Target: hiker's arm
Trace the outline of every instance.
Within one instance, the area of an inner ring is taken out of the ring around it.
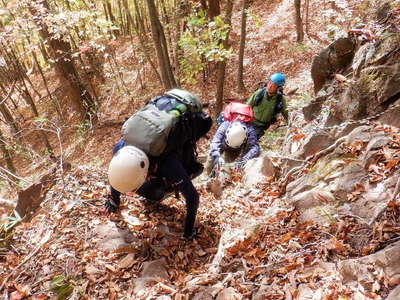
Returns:
[[[259,91],[258,89],[257,91],[252,94],[248,99],[246,103],[247,104],[251,106],[254,106],[255,104],[255,100],[257,95]]]
[[[211,143],[210,152],[210,156],[215,157],[216,157],[220,156],[221,152],[221,148],[224,138],[226,131],[229,126],[229,122],[224,121],[221,125],[220,125],[215,134]]]
[[[242,159],[246,161],[250,159],[258,156],[260,152],[259,142],[258,141],[256,131],[254,128],[255,127],[250,126],[248,129],[248,133],[247,146],[248,150],[246,154],[244,155]]]
[[[288,122],[289,116],[289,115],[287,107],[287,103],[285,97],[283,97],[282,102],[282,106],[283,104],[281,112],[284,117],[286,121],[287,122]]]

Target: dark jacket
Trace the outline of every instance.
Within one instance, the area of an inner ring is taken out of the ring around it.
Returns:
[[[172,188],[181,192],[185,199],[187,212],[184,228],[184,236],[190,236],[194,229],[195,220],[199,203],[199,196],[197,191],[191,181],[192,177],[202,171],[203,167],[197,160],[196,146],[196,142],[210,130],[212,123],[211,118],[207,115],[199,113],[187,113],[182,116],[168,136],[167,146],[163,154],[157,157],[149,157],[150,163],[149,175],[153,178],[148,178],[144,184],[137,190],[138,194],[150,200],[161,200],[168,191]],[[126,144],[121,140],[115,146],[113,150],[113,155]],[[117,198],[119,202],[120,193],[111,187],[111,196]]]

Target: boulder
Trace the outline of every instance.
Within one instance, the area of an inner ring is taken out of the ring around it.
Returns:
[[[356,41],[350,37],[345,38],[340,38],[336,40],[327,47],[323,49],[320,53],[313,58],[311,70],[311,74],[314,84],[314,92],[317,93],[331,77],[333,73],[346,68],[350,65],[354,56],[356,48]]]
[[[388,107],[388,109],[378,120],[383,123],[388,125],[400,128],[400,118],[398,117],[400,114],[400,100],[399,100],[395,102],[395,103]]]
[[[375,280],[374,274],[382,270],[383,274],[389,279],[400,274],[400,260],[398,259],[400,255],[400,242],[397,242],[376,253],[361,258],[345,260],[338,263],[338,270],[342,277],[345,283],[353,281],[358,282],[368,289],[370,289]]]
[[[134,292],[137,293],[141,291],[146,288],[149,284],[156,283],[162,280],[169,281],[169,276],[166,269],[166,263],[164,259],[159,259],[152,261],[146,262],[143,264],[143,268],[138,278],[134,280],[135,285]]]
[[[112,251],[121,252],[125,248],[133,248],[136,246],[131,243],[135,240],[134,239],[133,235],[128,231],[118,228],[114,222],[108,221],[107,223],[98,225],[94,228],[94,235],[93,237],[99,249],[105,251]]]
[[[317,190],[312,190],[303,192],[298,194],[291,199],[291,203],[299,210],[303,210],[318,206],[323,205],[327,203],[331,203],[335,201],[335,197],[334,196],[331,192],[322,190],[315,189]]]
[[[316,97],[314,101],[313,101],[302,109],[305,121],[309,122],[310,121],[314,120],[320,113],[322,108],[323,102],[326,100],[327,96],[328,95],[324,94],[323,95]]]
[[[400,285],[396,287],[396,288],[392,290],[385,300],[396,300],[400,299]]]
[[[306,284],[300,284],[298,287],[298,294],[296,299],[307,300],[321,299],[321,298],[317,296],[315,291],[312,289]],[[317,297],[314,297],[315,296]]]
[[[310,135],[305,139],[303,143],[303,147],[293,155],[299,158],[304,159],[328,147],[334,143],[334,140],[331,135],[323,133],[315,133]]]
[[[255,186],[262,182],[267,177],[272,177],[275,175],[276,171],[271,159],[268,155],[264,155],[254,159],[249,160],[246,164],[244,170],[244,175],[242,180],[246,187],[251,188],[249,187]]]
[[[243,299],[243,296],[236,291],[233,287],[228,287],[230,288],[224,288],[218,295],[216,299],[217,300],[239,300]]]
[[[393,28],[388,27],[379,40],[374,43],[369,43],[362,46],[356,55],[352,66],[353,72],[352,83],[339,94],[335,96],[338,102],[334,106],[333,113],[337,118],[342,120],[357,119],[362,119],[368,116],[373,116],[388,110],[396,101],[400,99],[400,53],[398,50],[398,35]],[[400,122],[396,117],[397,107],[393,112],[389,113],[384,116],[380,117],[380,121],[391,125],[398,126]]]
[[[192,300],[213,300],[214,298],[210,289],[211,288],[203,288],[193,296]]]
[[[29,218],[46,198],[46,195],[55,183],[56,179],[57,171],[59,169],[59,165],[54,165],[54,166],[41,175],[36,181],[29,186],[18,192],[18,197],[17,204],[15,209],[21,217],[25,217],[26,222]],[[64,170],[70,169],[71,165],[68,163],[64,163]]]
[[[332,205],[327,204],[329,205],[321,205],[304,210],[301,213],[299,219],[302,222],[312,221],[313,223],[318,224],[322,226],[327,226],[334,221],[333,217],[331,216],[334,215],[337,211],[337,209]]]

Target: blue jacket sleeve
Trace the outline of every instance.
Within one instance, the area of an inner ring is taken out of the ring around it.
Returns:
[[[220,155],[221,153],[221,148],[224,140],[225,134],[229,126],[229,122],[227,120],[220,125],[215,134],[211,143],[210,152],[210,156],[211,156],[215,157]]]
[[[241,158],[244,160],[248,160],[250,159],[258,156],[260,152],[259,142],[258,141],[256,132],[255,128],[251,125],[247,125],[248,129],[248,134],[247,145],[246,145],[248,150],[246,154]]]

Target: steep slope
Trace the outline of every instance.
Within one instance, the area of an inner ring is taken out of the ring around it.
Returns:
[[[205,176],[195,182],[202,196],[198,217],[199,236],[191,243],[179,238],[185,210],[183,201],[170,197],[158,205],[149,205],[133,194],[124,196],[121,214],[107,215],[103,209],[103,201],[108,192],[104,166],[86,166],[83,161],[93,161],[94,157],[107,161],[111,155],[107,152],[118,137],[119,128],[110,128],[86,143],[86,147],[91,149],[68,174],[57,174],[57,180],[29,222],[19,225],[7,239],[8,248],[2,251],[0,275],[3,279],[0,291],[5,299],[45,299],[56,295],[60,297],[101,299],[384,299],[399,282],[399,222],[400,208],[396,198],[399,187],[399,129],[388,125],[368,124],[348,118],[340,119],[349,123],[342,127],[327,123],[329,113],[341,109],[343,103],[334,100],[345,93],[345,84],[333,80],[324,87],[333,91],[309,121],[294,105],[305,97],[293,98],[292,128],[279,141],[283,144],[278,153],[269,152],[247,165],[244,174],[233,171],[225,181],[222,197],[218,198],[208,189]],[[285,44],[285,34],[278,30],[290,26],[287,10],[291,1],[278,2],[255,1],[253,8],[258,12],[264,11],[272,17],[260,28],[250,27],[249,51],[254,51],[254,58],[248,63],[257,66],[266,66],[262,73],[247,70],[250,83],[261,80],[272,71],[283,70],[293,79],[288,88],[298,81],[303,92],[312,90],[309,73],[312,51],[307,51],[306,59],[285,64],[285,57],[289,52]],[[377,40],[368,44],[376,50],[388,33],[381,31]],[[264,40],[256,38],[268,28],[274,32]],[[272,54],[262,60],[264,51],[284,58],[277,61]],[[368,58],[374,60],[386,54],[378,51]],[[387,299],[397,299],[399,291],[397,287]],[[351,87],[359,79],[352,76],[347,84]],[[203,141],[201,148],[204,156],[208,143]],[[398,60],[385,55],[394,66]],[[392,72],[388,78],[397,78],[398,73]],[[399,54],[388,47],[386,53]],[[396,100],[390,96],[388,107]],[[364,69],[369,67],[367,59]]]

